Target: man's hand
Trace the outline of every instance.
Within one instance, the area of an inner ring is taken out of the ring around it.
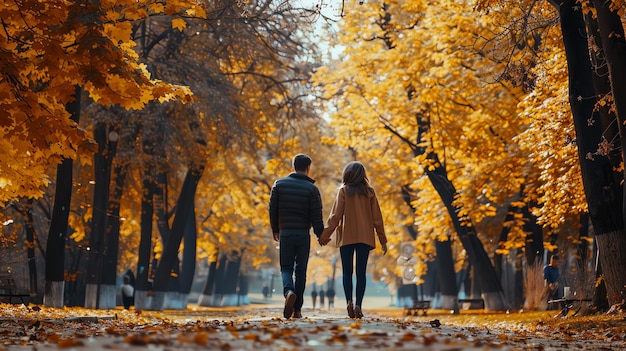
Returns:
[[[278,232],[274,232],[273,235],[274,240],[278,242],[279,242],[279,239],[280,237]]]

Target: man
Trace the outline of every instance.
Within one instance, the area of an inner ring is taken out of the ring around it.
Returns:
[[[318,238],[322,234],[324,227],[322,215],[322,203],[319,190],[314,184],[314,180],[308,176],[312,161],[309,156],[302,154],[295,155],[292,163],[294,171],[286,177],[277,180],[272,187],[269,204],[269,214],[274,240],[280,242],[280,262],[285,302],[283,314],[285,318],[302,318],[301,311],[306,281],[306,273],[309,256],[310,244],[310,228],[312,227],[315,234]]]
[[[559,299],[558,288],[560,275],[559,268],[559,257],[560,256],[556,255],[551,256],[549,264],[545,266],[543,271],[545,283],[548,302],[550,300]]]

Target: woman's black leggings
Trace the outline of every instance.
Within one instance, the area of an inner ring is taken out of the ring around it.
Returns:
[[[361,306],[366,288],[366,271],[369,254],[371,248],[369,245],[361,243],[356,243],[340,247],[340,252],[342,264],[343,276],[343,285],[347,303],[352,300],[353,286],[352,276],[354,271],[353,267],[354,257],[356,252],[356,295],[355,306]]]

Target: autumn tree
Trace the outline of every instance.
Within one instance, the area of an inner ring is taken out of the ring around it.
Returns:
[[[489,16],[466,16],[472,9],[469,3],[442,3],[436,5],[413,1],[407,3],[375,2],[349,8],[340,22],[339,42],[346,48],[341,55],[341,62],[331,69],[319,71],[317,77],[320,85],[326,85],[326,96],[336,98],[337,110],[332,125],[341,129],[339,142],[354,147],[358,144],[381,153],[381,145],[387,145],[386,138],[396,138],[404,143],[402,150],[412,156],[416,164],[407,163],[404,167],[429,178],[430,184],[414,181],[417,192],[418,231],[427,237],[439,240],[459,239],[477,277],[488,309],[500,309],[508,307],[489,256],[483,245],[489,242],[486,233],[478,233],[476,225],[506,209],[509,203],[517,198],[524,183],[538,173],[526,164],[526,156],[513,138],[524,129],[523,121],[514,118],[517,104],[523,93],[521,86],[501,79],[499,73],[507,62],[493,60],[495,54],[507,50],[496,43],[497,27]],[[434,190],[438,193],[452,221],[442,226],[441,215],[428,193]],[[525,222],[507,224],[517,227]]]
[[[562,198],[561,194],[552,191],[544,192],[545,202],[560,204],[556,207],[546,206],[542,210],[544,218],[550,217],[547,223],[558,223],[563,217],[555,214],[569,208],[563,204],[574,202],[575,207],[569,207],[574,211],[588,211],[599,250],[600,261],[608,291],[608,299],[613,303],[621,300],[624,283],[623,260],[624,245],[623,192],[623,148],[616,146],[623,142],[621,129],[623,125],[620,118],[619,96],[623,93],[621,86],[624,62],[622,50],[616,48],[624,45],[624,32],[620,17],[624,4],[620,1],[598,2],[585,2],[568,1],[564,2],[550,2],[558,12],[561,32],[557,37],[563,44],[565,55],[553,56],[561,45],[554,45],[557,49],[546,49],[546,56],[561,58],[546,60],[550,66],[560,67],[557,72],[562,71],[561,65],[567,64],[568,78],[561,81],[568,83],[567,92],[562,88],[562,96],[568,96],[570,105],[558,112],[573,116],[571,121],[558,120],[535,125],[543,130],[555,131],[556,140],[561,146],[564,137],[577,147],[578,156],[570,152],[569,156],[580,163],[571,170],[580,169],[580,176],[566,177],[547,164],[552,160],[534,161],[544,165],[543,178],[562,187],[565,179],[583,180],[577,184],[567,183],[567,189],[579,187],[578,194],[584,193],[585,202],[581,207],[580,202]],[[538,93],[533,98],[535,107],[540,103],[544,107],[546,99],[550,99],[553,94],[542,96]],[[481,6],[496,10],[505,2],[480,2]],[[527,13],[537,12],[537,7],[529,2]],[[568,125],[569,134],[564,134],[557,124]],[[552,88],[558,80],[548,82]],[[542,72],[552,71],[543,67]],[[530,137],[528,144],[532,144]]]
[[[145,199],[138,267],[138,293],[148,295],[147,273],[151,258],[158,253],[159,262],[153,286],[156,303],[147,308],[159,309],[174,296],[186,295],[190,286],[182,287],[183,278],[194,272],[193,266],[186,270],[175,254],[181,249],[186,253],[196,240],[180,244],[188,231],[196,226],[184,219],[195,219],[194,210],[185,206],[193,204],[195,196],[194,185],[188,193],[180,174],[191,171],[199,187],[205,182],[218,184],[219,192],[207,193],[207,200],[197,198],[194,205],[199,207],[201,213],[226,220],[231,206],[240,207],[231,197],[242,186],[240,199],[249,193],[250,182],[231,182],[231,175],[248,172],[247,168],[260,162],[255,157],[268,141],[267,135],[301,118],[303,108],[300,100],[309,94],[297,85],[306,80],[310,63],[294,61],[295,55],[311,55],[297,37],[301,32],[282,29],[277,20],[294,27],[304,12],[280,2],[264,2],[262,7],[248,6],[237,2],[226,1],[215,4],[215,8],[207,9],[207,20],[189,18],[172,29],[169,22],[161,19],[149,19],[136,25],[138,51],[143,60],[148,62],[154,76],[190,85],[198,100],[192,105],[151,106],[141,117],[139,139],[143,149],[139,153],[143,163],[134,168],[144,175],[143,183],[148,191],[139,192]],[[235,239],[233,250],[258,255],[261,247],[256,238],[242,242]],[[226,235],[241,233],[242,229],[229,223],[232,229],[212,231],[222,246],[231,241]],[[156,245],[151,235],[152,216],[153,212],[161,237]],[[244,227],[250,222],[237,215],[238,223]],[[215,208],[207,210],[205,203]],[[257,215],[267,216],[265,210]],[[159,250],[151,252],[154,245]],[[261,206],[256,202],[255,211]]]
[[[202,9],[194,2],[170,2],[167,9],[162,3],[144,2],[113,3],[109,2],[28,1],[6,3],[2,10],[3,25],[2,38],[2,76],[0,89],[3,93],[2,108],[9,115],[3,120],[2,139],[9,157],[2,165],[4,183],[1,202],[22,196],[39,197],[49,182],[46,173],[49,166],[61,163],[65,159],[75,159],[81,145],[88,142],[88,136],[78,126],[76,118],[70,120],[66,105],[76,100],[76,87],[82,89],[97,103],[104,105],[118,104],[126,108],[142,108],[148,101],[181,98],[188,102],[190,95],[189,89],[152,79],[145,66],[140,64],[130,37],[132,27],[130,21],[151,15],[193,13],[202,17]],[[67,231],[66,220],[57,217],[58,223],[52,229],[62,243]],[[63,294],[57,292],[49,294],[51,306],[61,305],[58,300]],[[57,272],[48,279],[48,283],[59,280]],[[63,254],[48,252],[49,256],[63,259]],[[57,250],[64,246],[56,244]]]
[[[0,11],[3,21],[1,36],[2,53],[1,104],[5,114],[2,120],[2,139],[5,160],[2,164],[2,191],[0,200],[4,202],[24,196],[39,197],[49,182],[47,175],[48,166],[60,163],[64,157],[75,158],[79,146],[88,140],[87,136],[70,117],[64,106],[74,99],[75,86],[80,86],[97,102],[104,105],[119,104],[127,107],[140,108],[150,100],[189,96],[188,90],[151,79],[145,67],[139,64],[137,56],[131,47],[129,18],[165,12],[163,5],[149,2],[136,3],[86,2],[71,2],[60,0],[51,0],[43,3],[39,1],[6,2]],[[198,8],[196,3],[177,2],[171,4],[170,13],[182,13],[188,8]]]

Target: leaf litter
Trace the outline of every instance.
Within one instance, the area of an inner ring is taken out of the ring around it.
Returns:
[[[382,309],[368,314],[363,320],[352,320],[338,311],[304,310],[305,318],[294,320],[282,319],[282,308],[243,307],[222,309],[198,307],[183,311],[141,311],[117,309],[109,310],[96,310],[77,307],[49,308],[38,306],[0,304],[0,351],[39,350],[57,350],[62,349],[82,351],[138,349],[153,350],[198,350],[211,349],[227,351],[234,350],[322,350],[326,351],[359,349],[366,350],[568,350],[617,350],[626,348],[626,317],[622,314],[559,318],[555,318],[554,311],[542,312],[505,313],[463,312],[454,316],[447,311],[431,310],[428,316],[404,316],[399,308]]]

